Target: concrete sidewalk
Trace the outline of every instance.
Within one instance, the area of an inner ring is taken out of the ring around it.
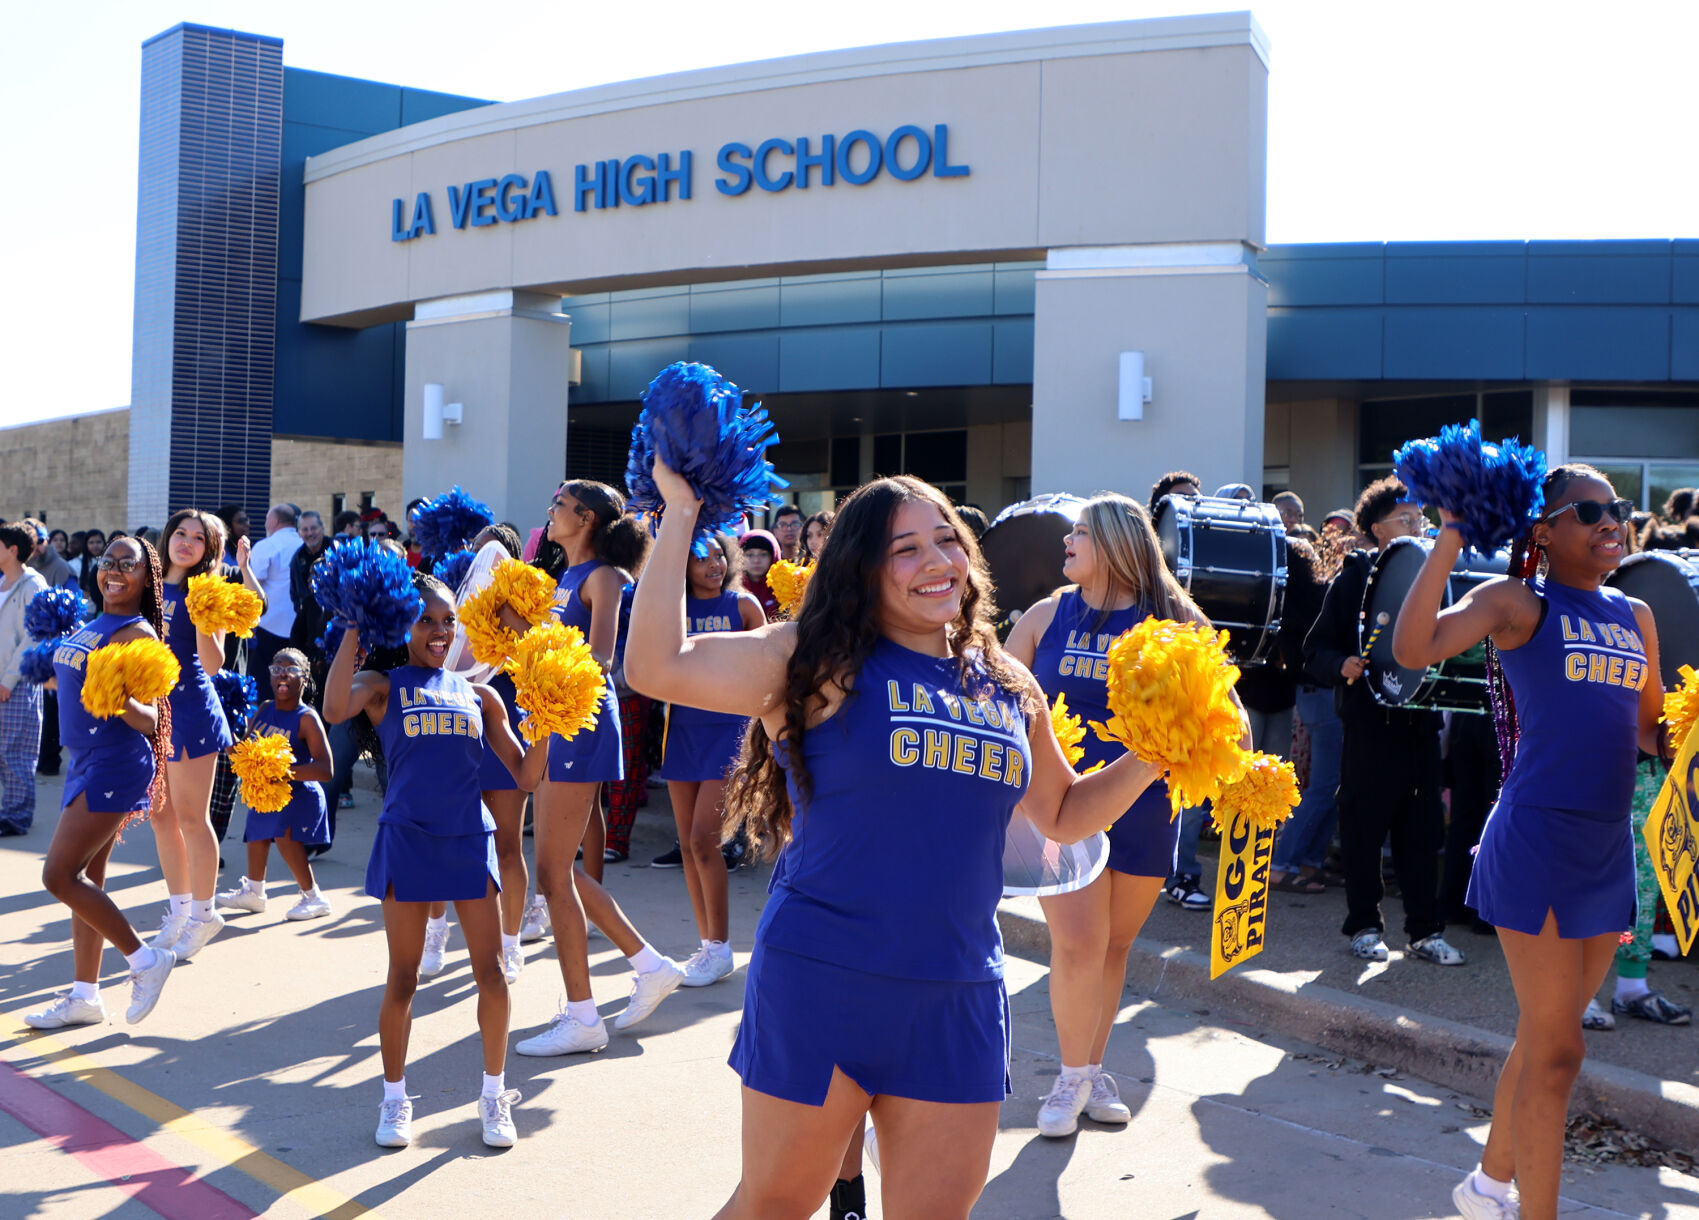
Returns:
[[[1132,951],[1127,984],[1137,994],[1162,1003],[1206,1011],[1229,1011],[1269,1029],[1471,1094],[1488,1098],[1511,1045],[1518,1010],[1498,939],[1454,927],[1445,934],[1469,959],[1462,967],[1439,967],[1403,954],[1402,907],[1396,895],[1385,900],[1391,961],[1371,964],[1354,958],[1340,929],[1345,907],[1342,889],[1317,896],[1272,893],[1266,948],[1259,956],[1212,982],[1209,977],[1210,916],[1160,899]],[[1699,1151],[1699,1026],[1670,1027],[1619,1016],[1616,1030],[1587,1033],[1588,1054],[1574,1104],[1682,1151]],[[1047,962],[1050,940],[1038,899],[1006,898],[998,913],[1009,952]],[[1653,962],[1650,983],[1681,1005],[1699,1009],[1699,962]],[[1205,843],[1206,878],[1215,876],[1214,845]],[[1601,992],[1607,1007],[1615,975]]]

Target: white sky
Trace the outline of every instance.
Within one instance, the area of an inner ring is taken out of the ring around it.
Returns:
[[[72,6],[10,2],[0,54],[0,270],[0,350],[6,379],[0,426],[129,403],[140,53],[142,40],[183,20],[282,37],[286,65],[498,100],[522,99],[593,84],[825,49],[1023,28],[1209,11],[1212,6],[1151,0],[980,0],[972,5],[924,0],[652,2],[577,0],[536,5],[438,0],[292,0],[287,5],[215,0],[91,0]],[[1250,6],[1271,42],[1268,231],[1270,242],[1699,237],[1693,55],[1699,37],[1699,3],[1562,4],[1484,0],[1381,3],[1370,0],[1263,0]]]

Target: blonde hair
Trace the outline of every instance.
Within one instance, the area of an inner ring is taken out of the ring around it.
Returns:
[[[1206,617],[1166,565],[1161,547],[1146,509],[1133,499],[1114,493],[1101,493],[1082,506],[1079,519],[1089,530],[1096,554],[1107,571],[1112,593],[1118,588],[1128,591],[1140,602],[1150,607],[1156,617],[1184,622],[1202,620]]]

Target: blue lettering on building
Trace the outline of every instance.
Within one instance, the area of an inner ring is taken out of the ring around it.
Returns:
[[[865,129],[813,137],[770,137],[753,146],[737,140],[725,143],[717,150],[715,188],[722,196],[743,196],[753,187],[767,193],[872,183],[882,175],[903,183],[928,177],[947,179],[971,176],[969,164],[951,161],[948,124],[925,127],[906,123],[883,136]],[[572,207],[574,212],[690,201],[693,187],[693,151],[638,153],[582,163],[573,168]],[[486,227],[560,214],[549,171],[542,169],[529,178],[517,173],[446,186],[449,220],[454,229]],[[402,198],[392,201],[391,240],[408,241],[437,232],[430,192],[419,192],[410,210]]]

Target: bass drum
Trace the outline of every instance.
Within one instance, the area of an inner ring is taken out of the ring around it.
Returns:
[[[1359,652],[1367,662],[1366,681],[1375,700],[1383,705],[1476,714],[1490,713],[1484,644],[1429,669],[1413,670],[1399,665],[1392,655],[1392,639],[1398,613],[1433,545],[1430,539],[1407,537],[1393,541],[1378,555],[1365,590],[1358,631]],[[1508,572],[1508,551],[1501,551],[1483,558],[1468,551],[1460,557],[1448,581],[1441,603],[1446,607],[1461,599],[1472,587]]]
[[[1699,667],[1699,552],[1654,550],[1629,556],[1604,583],[1646,603],[1653,613],[1657,629],[1662,683],[1667,691],[1680,684],[1679,668],[1683,665]]]
[[[1228,632],[1228,652],[1238,666],[1256,665],[1274,660],[1287,580],[1287,543],[1283,521],[1272,504],[1220,497],[1189,497],[1169,495],[1159,502],[1153,522],[1168,567],[1215,627]]]
[[[998,607],[1004,617],[997,629],[1004,636],[1017,618],[1029,607],[1068,583],[1062,571],[1065,556],[1064,537],[1076,524],[1085,499],[1065,493],[1051,493],[1011,505],[998,514],[980,540],[980,546],[994,582]]]

